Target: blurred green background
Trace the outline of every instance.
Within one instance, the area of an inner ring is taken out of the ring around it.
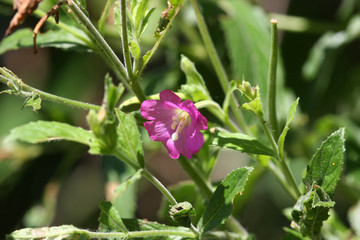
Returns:
[[[199,0],[214,43],[231,79],[241,79],[243,74],[247,81],[258,84],[264,92],[270,43],[270,27],[269,20],[273,17],[278,18],[280,54],[279,80],[282,100],[278,102],[279,117],[284,120],[289,106],[296,96],[300,96],[300,106],[286,142],[286,149],[294,172],[299,182],[306,165],[323,139],[341,126],[346,127],[346,147],[344,172],[335,197],[335,210],[344,224],[348,226],[348,210],[360,199],[360,14],[360,0],[277,0],[223,0]],[[20,227],[71,224],[81,227],[97,229],[98,203],[103,199],[115,199],[123,217],[135,217],[164,222],[158,213],[161,195],[146,180],[129,189],[125,197],[113,196],[112,192],[119,183],[131,175],[131,171],[117,160],[107,157],[91,156],[85,147],[74,143],[53,142],[39,145],[5,144],[0,145],[0,237]],[[101,105],[104,75],[110,70],[99,56],[90,52],[63,51],[55,48],[41,48],[38,55],[33,55],[31,47],[7,52],[0,55],[0,65],[8,68],[30,85],[54,94]],[[186,79],[180,69],[180,55],[184,54],[192,60],[203,77],[213,98],[221,104],[224,97],[196,27],[196,20],[189,1],[185,1],[183,7],[168,34],[145,71],[141,81],[147,95],[157,93],[164,89],[177,90]],[[248,194],[235,211],[243,225],[260,239],[280,239],[284,234],[282,227],[290,225],[282,210],[295,204],[270,173],[262,172],[244,194]],[[65,122],[86,128],[85,111],[43,101],[42,109],[35,113],[29,108],[22,108],[25,99],[0,93],[0,138],[4,138],[13,127],[39,119]],[[162,146],[149,140],[146,132],[143,132],[146,153],[145,158],[150,170],[163,182],[169,186],[188,179],[175,160],[170,159]],[[214,181],[219,180],[236,167],[244,165],[250,161],[246,155],[231,151],[222,151],[213,174]],[[151,0],[151,6],[156,7],[143,40],[143,53],[150,49],[155,40],[152,35],[161,12],[166,6],[165,1]],[[2,0],[0,4],[0,33],[5,31],[13,15],[11,1]],[[109,26],[106,31],[106,38],[115,50],[120,54],[120,39],[112,27],[113,19],[110,14],[108,20]],[[87,1],[90,16],[94,23],[99,19],[105,1]],[[21,27],[33,27],[39,19],[30,15]],[[39,7],[47,11],[54,2],[45,0]],[[234,8],[229,8],[226,2],[230,2]],[[0,91],[6,88],[1,84]],[[47,25],[41,30],[46,31]]]

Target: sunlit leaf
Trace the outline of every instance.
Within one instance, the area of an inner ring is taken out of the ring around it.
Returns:
[[[246,182],[253,168],[243,167],[245,168],[240,168],[233,171],[224,179],[216,189],[214,193],[210,199],[204,214],[200,220],[198,226],[202,234],[215,228],[224,222],[231,213],[233,208],[233,200],[236,195],[241,194],[244,190]]]

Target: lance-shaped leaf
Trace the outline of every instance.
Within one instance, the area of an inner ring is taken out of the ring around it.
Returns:
[[[283,157],[284,148],[284,144],[285,138],[287,133],[290,128],[290,124],[294,118],[296,110],[297,104],[298,106],[299,98],[297,98],[295,102],[291,105],[288,115],[286,123],[284,128],[280,136],[279,137],[278,142],[279,150],[281,158]]]
[[[306,174],[303,180],[309,190],[314,182],[315,183],[323,188],[327,194],[332,195],[340,178],[341,173],[343,164],[343,157],[345,149],[344,144],[344,130],[345,129],[341,128],[333,133],[322,143],[320,147],[312,158],[307,168]]]
[[[120,232],[128,232],[128,231],[121,218],[119,213],[113,205],[109,202],[102,201],[99,205],[99,206],[101,210],[100,216],[98,220],[100,224],[104,224],[101,227],[101,229],[109,228],[111,231]]]
[[[19,230],[15,231],[12,233],[6,236],[6,240],[35,239],[46,239],[50,240],[61,239],[76,239],[83,240],[90,239],[90,235],[88,234],[86,230],[83,230],[75,227],[71,225],[62,225],[64,226],[54,227],[31,228],[26,228]]]
[[[186,97],[196,102],[203,100],[210,100],[211,98],[207,88],[204,81],[202,77],[197,70],[193,62],[185,56],[183,54],[181,57],[181,68],[184,73],[185,73],[186,77],[186,84],[182,85],[181,88],[181,92],[185,94]]]
[[[210,143],[213,145],[218,146],[222,148],[227,148],[239,151],[246,153],[254,154],[258,154],[272,156],[276,156],[273,150],[269,148],[261,143],[255,138],[241,133],[233,133],[229,132],[217,131],[214,135],[213,141]]]
[[[47,142],[55,140],[63,140],[72,141],[88,145],[91,147],[97,147],[97,142],[95,136],[91,132],[79,127],[75,127],[64,123],[47,121],[37,121],[35,122],[31,122],[21,126],[15,128],[11,130],[10,134],[7,136],[6,141],[18,140],[30,143],[36,143]]]
[[[116,108],[116,113],[119,124],[117,128],[117,132],[118,136],[116,149],[122,153],[126,157],[132,161],[137,163],[142,167],[144,167],[144,159],[142,145],[141,136],[135,120],[134,116],[130,114],[127,114]]]
[[[207,207],[203,216],[200,220],[198,225],[199,229],[202,234],[215,228],[224,222],[231,213],[234,206],[232,206],[234,197],[238,194],[241,194],[244,190],[245,185],[248,178],[253,168],[245,167],[234,170],[230,173],[221,183],[216,189],[214,193],[210,199]]]

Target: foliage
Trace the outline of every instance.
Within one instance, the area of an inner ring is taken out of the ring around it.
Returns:
[[[360,35],[360,21],[355,1],[344,0],[339,8],[330,1],[301,8],[302,1],[291,1],[287,15],[275,15],[279,21],[268,21],[272,16],[259,5],[242,0],[205,1],[113,0],[88,2],[83,0],[31,0],[26,2],[14,1],[29,10],[12,19],[25,26],[0,40],[0,83],[0,110],[2,118],[0,156],[0,214],[6,221],[0,228],[0,233],[10,239],[253,239],[360,239],[359,219],[360,213],[360,154],[359,83],[357,79],[360,69],[357,41]],[[339,10],[332,22],[311,20],[310,9],[327,7]],[[9,0],[0,0],[0,15],[10,17],[13,2]],[[86,199],[106,198],[96,206],[90,206],[90,200],[76,205],[76,199],[89,192],[94,192]],[[162,152],[175,147],[184,155],[170,159]],[[24,51],[36,43],[40,50],[38,56],[27,56]],[[21,67],[11,66],[11,55],[21,53]],[[41,18],[40,25],[44,24],[36,39],[33,30],[35,18]],[[190,181],[177,181],[178,175],[185,171]],[[269,76],[277,76],[275,89],[271,87]],[[96,166],[88,179],[83,172],[89,171],[91,164]],[[152,184],[162,196],[157,198],[148,183]],[[85,179],[97,180],[80,185],[76,182]],[[74,218],[67,220],[64,213],[69,211]],[[298,9],[309,9],[309,13],[297,13]],[[151,140],[164,139],[162,146]],[[278,43],[277,28],[283,31]],[[35,72],[33,76],[23,73],[30,69]],[[21,105],[13,95],[24,99]],[[146,122],[154,119],[158,119],[156,125]]]

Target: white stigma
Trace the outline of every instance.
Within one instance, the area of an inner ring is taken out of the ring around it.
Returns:
[[[177,115],[172,117],[173,122],[171,126],[171,130],[172,129],[176,131],[171,135],[172,140],[174,141],[178,140],[179,134],[186,125],[188,123],[188,119],[189,115],[186,111],[180,111]]]

